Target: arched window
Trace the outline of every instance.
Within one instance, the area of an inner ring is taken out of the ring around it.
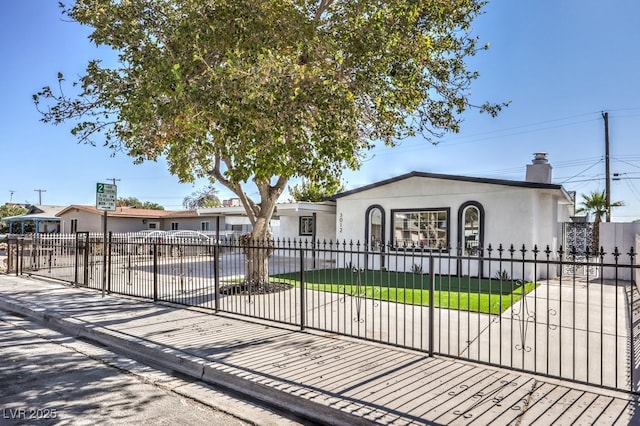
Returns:
[[[366,212],[365,225],[365,237],[370,250],[375,251],[379,251],[384,243],[383,241],[384,235],[384,211],[380,205],[373,205],[368,208]]]
[[[459,247],[463,249],[463,255],[476,255],[479,248],[483,247],[484,241],[484,209],[480,203],[474,201],[470,201],[465,203],[460,207],[458,215],[458,239]]]

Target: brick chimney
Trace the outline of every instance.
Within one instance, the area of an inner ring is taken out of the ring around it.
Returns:
[[[549,163],[547,157],[547,153],[543,152],[534,153],[534,159],[532,160],[532,164],[527,165],[526,170],[526,182],[547,183],[551,183],[552,175],[552,167]]]

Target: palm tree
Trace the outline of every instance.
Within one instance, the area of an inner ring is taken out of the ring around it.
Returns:
[[[595,224],[596,223],[602,222],[603,216],[604,218],[611,208],[616,207],[624,206],[624,203],[620,201],[614,202],[607,209],[607,203],[606,196],[604,191],[592,191],[589,195],[585,194],[582,194],[583,201],[581,207],[576,210],[577,213],[582,213],[593,214]]]
[[[614,207],[624,206],[624,202],[618,201],[611,203],[609,207],[607,205],[607,201],[605,191],[593,191],[589,194],[582,194],[582,201],[581,206],[575,211],[578,213],[592,214],[594,223],[591,248],[593,252],[597,252],[599,248],[599,225],[610,210]]]

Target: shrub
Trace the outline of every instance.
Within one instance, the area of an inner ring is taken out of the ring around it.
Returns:
[[[503,271],[497,271],[495,275],[494,274],[494,279],[502,281],[509,281],[510,279],[509,275],[506,270],[501,270]]]
[[[417,264],[413,264],[413,265],[411,268],[411,272],[415,274],[422,274],[423,272],[423,270],[422,265]]]

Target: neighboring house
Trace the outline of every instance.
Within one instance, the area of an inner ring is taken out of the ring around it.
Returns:
[[[450,248],[460,248],[464,255],[475,256],[479,247],[486,248],[490,243],[494,249],[503,244],[507,249],[512,243],[519,249],[523,244],[530,250],[536,245],[543,251],[547,245],[555,252],[563,242],[563,224],[570,221],[574,213],[574,199],[561,185],[551,184],[551,167],[544,153],[537,153],[532,164],[527,166],[526,181],[517,181],[417,172],[409,173],[335,195],[331,199],[336,201],[337,228],[336,237],[338,241],[360,241],[370,252],[380,251],[380,244],[389,244],[393,251],[414,247],[429,249]],[[366,261],[368,267],[386,266],[384,258],[373,258]],[[458,261],[456,269],[463,267]]]
[[[181,211],[154,210],[131,207],[117,207],[115,211],[107,211],[107,231],[117,233],[136,232],[146,230],[179,231],[186,230],[197,231],[221,237],[225,237],[250,232],[251,227],[242,207],[216,208]],[[84,232],[102,232],[104,212],[97,209],[93,206],[79,205],[72,205],[61,210],[58,215],[61,232],[67,233]]]
[[[107,211],[107,230],[114,233],[129,232],[135,232],[143,230],[162,230],[171,229],[172,223],[179,221],[189,222],[196,215],[196,211],[173,211],[144,209],[131,207],[117,207],[115,211]],[[60,232],[66,233],[85,232],[102,232],[104,212],[97,209],[93,206],[79,205],[71,205],[61,210],[57,215],[60,222]]]
[[[9,233],[14,234],[25,234],[25,225],[28,223],[33,223],[35,233],[53,233],[60,232],[60,220],[56,215],[66,207],[61,206],[39,205],[30,205],[26,214],[2,218],[3,221],[8,222],[9,226]]]
[[[251,232],[252,226],[242,206],[236,206],[230,205],[226,207],[202,208],[197,208],[197,214],[200,225],[199,230],[212,232],[223,238],[245,234]]]
[[[290,203],[281,203],[277,205],[276,210],[270,223],[274,240],[280,241],[303,240],[335,240],[335,202],[311,203],[306,202]],[[203,208],[197,210],[199,219],[203,221],[207,220],[211,221],[214,230],[219,230],[221,235],[235,235],[249,233],[253,229],[243,206],[231,206],[229,207]]]

